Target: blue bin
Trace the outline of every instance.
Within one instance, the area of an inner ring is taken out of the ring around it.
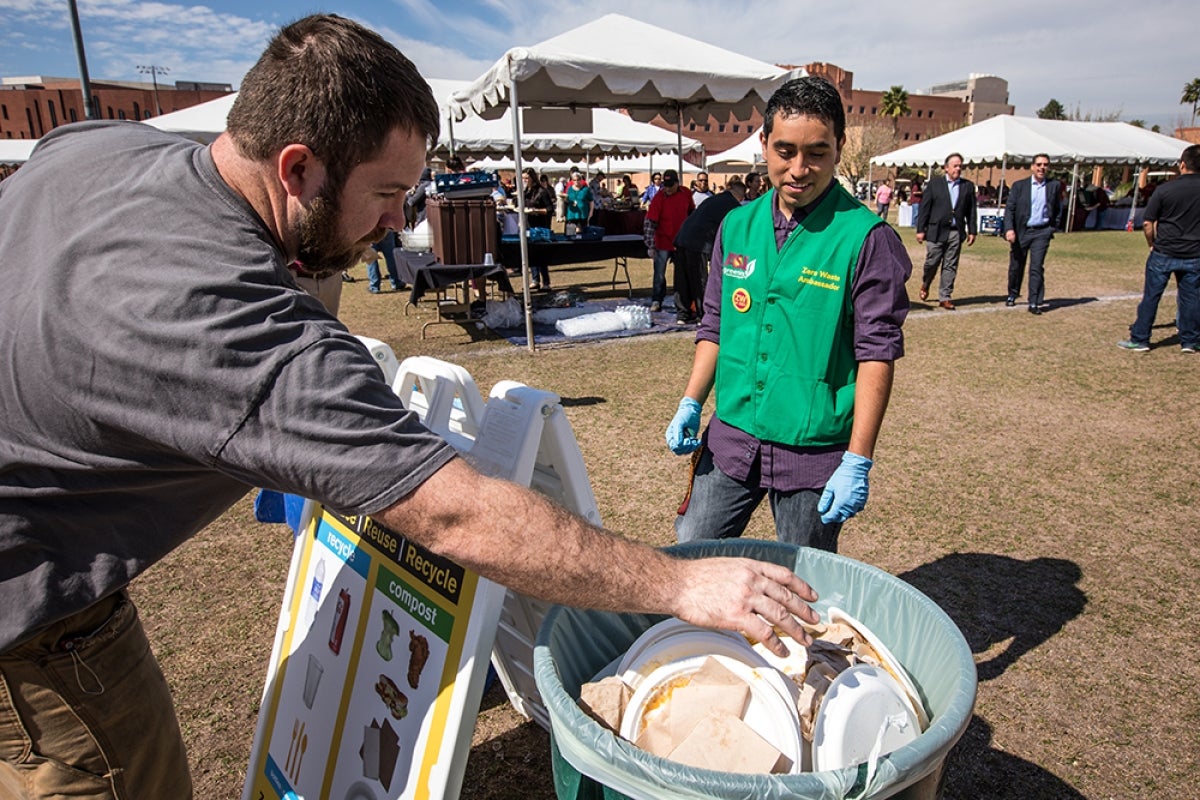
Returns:
[[[916,741],[882,758],[871,775],[865,765],[833,771],[792,775],[743,775],[693,768],[650,755],[601,727],[577,706],[581,686],[622,656],[637,636],[664,617],[639,614],[621,614],[555,607],[547,616],[535,644],[534,675],[551,720],[552,763],[558,800],[662,800],[704,798],[779,800],[802,798],[934,798],[939,796],[945,758],[971,721],[976,691],[976,671],[970,648],[952,619],[927,596],[886,572],[849,558],[817,550],[768,541],[731,539],[691,543],[666,549],[677,557],[742,556],[786,565],[808,582],[820,594],[817,611],[836,605],[864,623],[885,642],[913,679],[931,716],[931,725]]]

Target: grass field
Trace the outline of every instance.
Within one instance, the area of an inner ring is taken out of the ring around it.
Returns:
[[[1179,353],[1173,293],[1163,300],[1150,353],[1121,352],[1140,292],[1146,248],[1141,234],[1091,232],[1057,236],[1047,259],[1047,313],[1039,317],[1003,305],[1008,250],[1002,241],[985,236],[963,254],[953,313],[914,300],[906,331],[908,355],[897,363],[895,389],[877,452],[869,506],[842,531],[841,553],[877,565],[923,590],[956,620],[975,653],[980,681],[975,716],[949,760],[947,798],[1191,798],[1200,764],[1200,617],[1194,597],[1199,565],[1200,358]],[[657,545],[673,542],[672,518],[686,480],[686,460],[671,456],[662,439],[691,367],[692,336],[680,333],[553,348],[532,355],[474,327],[438,326],[421,342],[418,327],[432,315],[426,307],[405,315],[401,294],[368,295],[360,268],[357,282],[346,286],[341,316],[351,331],[387,341],[399,355],[429,354],[465,365],[484,392],[503,378],[559,393],[581,447],[605,524],[631,537]],[[254,523],[247,499],[134,584],[134,592],[177,701],[200,798],[234,798],[241,787],[291,545],[286,529]],[[553,798],[546,733],[514,714],[499,690],[485,696],[462,794],[463,798]],[[555,283],[608,294],[611,265],[554,270]],[[649,261],[630,261],[642,302],[648,299]],[[909,230],[903,232],[918,270],[908,289],[915,299],[922,253]],[[772,538],[769,514],[759,510],[750,534]]]

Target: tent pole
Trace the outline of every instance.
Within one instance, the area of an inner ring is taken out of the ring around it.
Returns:
[[[1068,206],[1068,211],[1066,224],[1064,227],[1064,233],[1069,233],[1072,226],[1077,197],[1078,173],[1079,162],[1075,161],[1072,166],[1071,179],[1071,191]]]
[[[519,187],[517,191],[519,223],[519,243],[527,340],[528,350],[532,353],[536,351],[533,331],[532,308],[530,285],[530,271],[527,236],[528,230],[524,193]],[[520,179],[522,170],[520,111],[517,86],[515,79],[510,82],[510,101],[513,124],[513,142],[514,164],[518,181]]]
[[[456,155],[456,143],[454,133],[454,125],[453,114],[448,114],[448,124],[450,140],[449,143],[449,156],[452,157]]]
[[[1005,153],[1002,158],[1002,169],[997,197],[997,208],[1003,208],[1006,203],[1007,197],[1005,191],[1007,156]]]
[[[1145,171],[1145,167],[1139,165],[1134,180],[1132,200],[1130,207],[1130,211],[1126,226],[1126,230],[1132,232],[1134,229],[1134,222],[1138,196],[1138,191],[1142,173]]]
[[[683,186],[683,178],[684,172],[682,150],[682,108],[679,102],[676,100],[677,124],[677,145],[678,167],[680,185]]]

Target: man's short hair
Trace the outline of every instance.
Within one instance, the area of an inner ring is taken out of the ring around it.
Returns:
[[[1182,152],[1180,160],[1184,163],[1188,170],[1193,173],[1200,172],[1200,144],[1193,144],[1188,147]]]
[[[1031,162],[1035,162],[1039,159],[1045,159],[1048,163],[1050,160],[1050,156],[1046,153],[1039,153],[1035,154]]]
[[[440,112],[428,85],[408,59],[376,33],[347,19],[329,13],[305,17],[282,28],[241,82],[238,96],[227,117],[227,130],[238,151],[247,158],[267,161],[289,144],[304,144],[323,162],[332,189],[339,189],[355,165],[378,157],[393,129],[406,129],[428,141],[436,140],[440,126]]]
[[[836,140],[844,139],[846,126],[845,111],[840,94],[832,84],[823,78],[814,75],[791,80],[776,90],[768,101],[764,115],[763,132],[766,137],[770,136],[776,116],[781,115],[785,117],[810,116],[832,125]]]
[[[966,161],[961,154],[957,152],[953,152],[947,155],[943,163],[943,168],[949,165],[950,160],[956,157],[961,161]]]

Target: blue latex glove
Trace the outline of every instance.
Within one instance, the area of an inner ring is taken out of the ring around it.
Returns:
[[[823,523],[843,522],[863,510],[867,502],[869,492],[868,481],[868,473],[873,464],[873,460],[848,451],[843,454],[842,461],[827,483],[820,498],[817,509]]]
[[[677,412],[666,430],[665,436],[666,442],[671,451],[677,455],[684,455],[692,452],[700,447],[699,433],[702,407],[696,400],[686,396],[681,399]]]

